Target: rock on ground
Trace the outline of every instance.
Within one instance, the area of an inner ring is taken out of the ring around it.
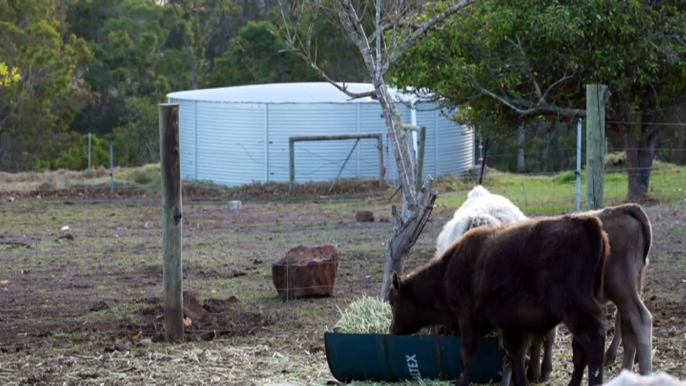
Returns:
[[[356,221],[361,222],[373,222],[374,220],[374,216],[372,212],[370,211],[359,211],[357,212],[356,213]]]
[[[338,252],[335,246],[329,245],[310,247],[301,245],[288,251],[285,257],[272,264],[272,277],[274,286],[282,299],[292,299],[304,297],[332,296],[338,264]]]

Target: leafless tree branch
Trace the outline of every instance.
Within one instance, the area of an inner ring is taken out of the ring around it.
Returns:
[[[291,31],[287,21],[287,17],[284,10],[283,0],[279,0],[280,10],[285,26],[285,37],[284,41],[289,51],[290,51],[301,57],[305,62],[325,80],[352,99],[356,99],[368,97],[376,97],[376,93],[373,91],[362,93],[354,93],[347,90],[347,87],[343,81],[341,86],[316,64],[316,58],[312,58],[309,48],[311,45],[311,25],[308,29],[306,41],[304,44],[298,35]],[[356,31],[353,27],[351,31]]]
[[[577,73],[573,71],[571,75],[567,75],[567,74],[566,70],[565,73],[562,78],[559,79],[551,84],[546,90],[543,94],[539,102],[542,103],[547,103],[547,97],[550,92],[557,86],[562,83],[566,81],[574,78],[576,74]]]
[[[564,108],[549,104],[537,104],[521,99],[516,99],[500,95],[497,94],[481,86],[477,86],[477,88],[482,94],[487,95],[501,102],[522,116],[526,116],[538,114],[550,114],[568,118],[585,117],[586,113],[585,109],[578,109]]]
[[[351,93],[346,86],[335,81],[318,65],[311,52],[312,29],[307,29],[307,35],[303,38],[290,27],[291,23],[287,14],[290,10],[284,4],[284,0],[278,0],[284,25],[282,29],[287,49],[297,54],[325,80],[352,98],[371,97],[378,99],[388,130],[389,145],[393,150],[398,177],[403,193],[403,207],[401,216],[394,210],[394,232],[387,245],[384,269],[384,282],[382,286],[382,298],[386,299],[391,272],[402,272],[401,258],[414,243],[431,211],[436,192],[428,192],[433,180],[429,177],[420,191],[415,192],[415,181],[414,162],[407,130],[414,127],[403,123],[395,101],[384,79],[386,73],[425,33],[476,0],[464,0],[458,4],[452,6],[431,20],[406,33],[397,33],[398,27],[403,19],[413,8],[408,0],[374,0],[373,30],[367,33],[364,27],[363,20],[371,15],[364,10],[373,0],[362,0],[362,6],[356,3],[358,8],[351,2],[359,0],[329,0],[323,13],[332,18],[361,56],[372,80],[374,91],[366,93]],[[314,12],[323,9],[322,0],[302,0],[315,2]],[[311,12],[314,8],[308,8],[306,12]],[[387,29],[388,24],[394,27]],[[390,29],[392,34],[385,33]]]

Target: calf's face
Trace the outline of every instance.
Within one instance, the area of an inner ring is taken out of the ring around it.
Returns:
[[[414,301],[411,291],[407,283],[403,283],[400,277],[394,272],[391,278],[391,286],[388,297],[392,312],[392,321],[388,332],[393,335],[410,335],[415,333],[423,328],[422,321],[423,310],[421,305]]]

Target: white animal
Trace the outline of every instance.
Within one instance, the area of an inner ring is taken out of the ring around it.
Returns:
[[[645,376],[641,376],[625,369],[615,378],[603,385],[608,386],[686,386],[686,382],[680,380],[664,372],[655,373]]]
[[[453,218],[446,223],[438,237],[436,243],[436,256],[440,256],[449,248],[451,244],[458,240],[464,233],[473,228],[484,226],[497,226],[503,224],[512,223],[527,219],[520,209],[509,200],[503,196],[496,194],[490,192],[481,185],[477,185],[468,194],[468,198],[455,212]]]

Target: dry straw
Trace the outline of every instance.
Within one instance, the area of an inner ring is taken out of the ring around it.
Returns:
[[[165,344],[154,344],[142,347],[126,347],[121,351],[107,353],[84,346],[69,350],[45,350],[36,346],[32,354],[21,353],[0,355],[0,384],[9,386],[30,384],[49,385],[231,385],[260,386],[286,384],[295,386],[334,385],[323,351],[313,354],[305,352],[287,353],[288,347],[278,348],[272,345],[234,346],[229,340],[216,341],[172,346]],[[556,340],[552,378],[545,384],[565,386],[569,381],[572,369],[570,336],[560,331]],[[655,369],[683,377],[683,361],[678,359],[674,352],[658,354],[654,359]],[[443,381],[420,380],[396,383],[405,386],[444,386],[453,385],[455,381]],[[385,386],[389,383],[353,382],[348,386]],[[604,374],[608,381],[616,375],[620,366],[616,365]],[[284,341],[279,344],[289,345],[293,342]]]
[[[349,305],[344,311],[338,307],[341,318],[334,327],[333,331],[339,333],[359,333],[382,334],[388,333],[392,319],[392,312],[389,304],[375,297],[365,295],[353,301]],[[499,329],[485,335],[489,337],[494,337],[499,335]],[[421,333],[428,333],[425,328]]]
[[[379,334],[388,333],[391,322],[391,309],[389,304],[377,298],[365,295],[350,303],[348,307],[343,311],[338,307],[341,318],[334,327],[333,331],[339,333],[362,333]]]
[[[84,348],[75,353],[65,350],[44,351],[39,354],[10,354],[0,355],[0,384],[9,386],[31,384],[54,385],[204,385],[264,385],[272,383],[288,382],[294,385],[321,385],[332,379],[323,356],[305,353],[295,356],[286,354],[264,345],[235,347],[224,341],[174,346],[159,344],[139,348],[133,347],[108,353],[92,352]]]

